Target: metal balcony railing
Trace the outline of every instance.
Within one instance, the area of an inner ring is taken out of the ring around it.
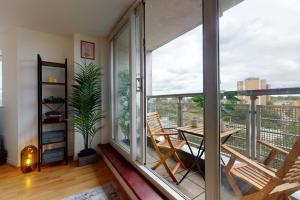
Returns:
[[[272,144],[280,147],[286,150],[290,150],[296,137],[300,134],[300,106],[282,106],[256,105],[256,100],[258,96],[288,94],[300,94],[300,88],[287,88],[285,89],[273,89],[263,90],[241,91],[236,91],[236,95],[249,96],[251,100],[251,104],[230,104],[229,106],[232,108],[230,112],[226,112],[221,109],[221,119],[226,127],[232,127],[242,129],[237,133],[235,134],[225,143],[243,154],[253,159],[260,161],[265,159],[270,150],[257,144],[257,140],[262,139],[267,141]],[[166,128],[188,125],[190,124],[192,119],[196,118],[199,123],[203,123],[203,109],[198,105],[192,101],[192,97],[202,95],[202,93],[194,93],[190,94],[160,95],[148,96],[148,112],[156,111],[160,114],[162,122]],[[278,155],[272,164],[273,168],[279,168],[283,159],[282,155]],[[187,139],[196,146],[200,144],[201,139],[196,137],[191,136]]]

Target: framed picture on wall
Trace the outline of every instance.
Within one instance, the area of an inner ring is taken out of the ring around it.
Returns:
[[[81,58],[95,60],[95,43],[81,40]]]

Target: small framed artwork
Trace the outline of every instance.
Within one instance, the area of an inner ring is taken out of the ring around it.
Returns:
[[[81,40],[81,58],[95,60],[95,43],[85,41]]]

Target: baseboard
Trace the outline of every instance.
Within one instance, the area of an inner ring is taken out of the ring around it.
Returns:
[[[15,166],[13,167],[18,167],[18,162],[12,159],[7,158],[7,163],[10,165]]]

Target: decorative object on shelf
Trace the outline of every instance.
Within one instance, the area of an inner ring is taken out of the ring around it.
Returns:
[[[51,97],[44,98],[43,101],[44,104],[58,104],[65,103],[65,99],[60,97],[49,96]]]
[[[23,173],[26,173],[31,172],[36,170],[37,166],[37,148],[35,146],[31,145],[26,147],[21,151],[21,169]]]
[[[43,152],[42,163],[45,164],[58,162],[64,159],[64,148],[62,147],[58,147],[60,148],[48,149]]]
[[[51,83],[56,83],[57,81],[57,79],[52,76],[48,76],[48,82]]]
[[[50,144],[57,143],[63,141],[64,141],[64,136],[65,138],[64,131],[65,130],[56,130],[54,131],[47,131],[43,133],[42,138],[42,144]]]
[[[68,165],[68,121],[66,120],[68,117],[68,104],[66,100],[68,96],[67,78],[67,58],[64,63],[60,63],[44,61],[42,60],[40,55],[38,55],[37,65],[38,77],[38,170],[40,171],[42,165],[55,163],[57,164],[63,162]],[[57,71],[54,73],[64,73],[64,80],[58,83],[55,77],[47,76],[50,70]],[[53,91],[55,91],[55,95],[57,95],[60,97],[51,96]],[[57,87],[64,89],[65,90],[53,90]],[[47,77],[49,80],[43,80],[43,77]],[[49,96],[43,99],[43,98],[47,93]],[[46,68],[48,70],[43,70]]]
[[[45,123],[53,123],[62,122],[64,121],[64,117],[63,113],[62,113],[58,111],[52,110],[53,111],[49,111],[45,113],[45,119],[42,121]]]
[[[4,142],[3,137],[4,136],[0,135],[0,165],[5,164],[7,159],[7,152],[4,147]]]
[[[95,43],[91,42],[89,42],[81,40],[81,58],[89,59],[94,60],[95,60]]]
[[[79,70],[76,74],[75,72],[73,90],[72,95],[70,99],[70,105],[72,108],[71,121],[73,124],[76,132],[80,133],[83,137],[84,141],[84,149],[78,154],[79,160],[79,166],[91,163],[96,162],[98,157],[95,150],[91,148],[92,141],[96,133],[99,131],[100,127],[96,127],[99,120],[104,117],[101,107],[102,107],[101,98],[101,76],[100,69],[94,64],[91,62],[87,64],[85,61],[82,65],[77,63],[79,66]]]

